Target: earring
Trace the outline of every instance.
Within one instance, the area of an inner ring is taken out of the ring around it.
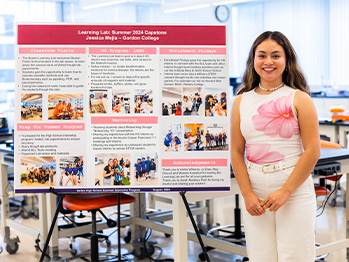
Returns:
[[[285,71],[288,71],[286,66]]]

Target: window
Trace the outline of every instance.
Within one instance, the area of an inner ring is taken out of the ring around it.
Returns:
[[[13,44],[0,44],[0,60],[14,60],[15,56],[15,45]]]
[[[13,82],[11,83],[15,82],[15,69],[0,69],[0,83],[6,83]]]
[[[15,98],[14,94],[15,84],[15,27],[17,22],[38,22],[42,23],[49,22],[61,22],[62,14],[62,3],[52,1],[21,1],[15,0],[13,1],[1,1],[0,8],[0,115],[6,116],[9,124],[9,128],[13,128],[14,116],[14,104]]]
[[[14,16],[12,15],[0,15],[0,36],[14,36]],[[3,3],[2,4],[3,6]]]

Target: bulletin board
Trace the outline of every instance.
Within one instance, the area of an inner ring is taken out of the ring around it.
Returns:
[[[57,192],[75,193],[102,192],[144,192],[195,191],[221,191],[230,189],[230,144],[229,115],[230,97],[226,27],[221,25],[203,26],[162,25],[32,24],[17,24],[16,66],[15,153],[15,193],[46,192],[52,187]]]

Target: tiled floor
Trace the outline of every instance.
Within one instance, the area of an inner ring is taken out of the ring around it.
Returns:
[[[340,198],[335,208],[327,206],[323,215],[317,218],[317,225],[316,238],[318,243],[325,243],[339,239],[345,238],[345,209]],[[0,262],[37,262],[41,254],[35,250],[35,239],[15,230],[11,231],[12,236],[18,235],[20,239],[19,248],[18,252],[14,255],[10,255],[4,250],[0,256]],[[224,225],[233,223],[234,196],[215,199],[215,218],[215,222]],[[172,237],[167,238],[163,233],[153,231],[150,240],[156,241],[158,246],[162,248],[162,253],[161,258],[173,258],[173,244]],[[215,262],[226,261],[239,261],[241,257],[220,251],[214,250],[209,252],[210,260]],[[201,261],[198,257],[200,250],[200,245],[189,241],[189,262]],[[332,262],[342,262],[346,261],[345,256],[345,249],[329,254],[325,261]],[[60,255],[65,258],[70,256],[68,239],[60,239],[59,242]],[[85,239],[75,239],[74,247],[78,252],[89,250],[89,241]],[[26,224],[38,226],[38,220],[34,219],[27,219],[23,220],[20,217],[16,219]],[[116,252],[117,248],[117,235],[116,233],[111,236],[112,246],[111,245],[112,252]],[[122,247],[122,253],[128,253],[132,251],[132,244],[124,244]],[[100,243],[100,250],[104,251],[107,249],[105,243]],[[156,259],[159,254],[159,249],[156,250],[152,258]],[[162,209],[168,209],[171,207],[165,204],[160,204]],[[151,261],[148,259],[138,260],[134,260],[133,256],[128,257],[133,261]],[[2,236],[0,236],[0,245],[5,249]],[[108,229],[108,233],[114,232],[114,229]],[[191,229],[190,222],[188,218],[188,228]],[[122,229],[124,235],[127,229]],[[320,199],[318,204],[320,205],[321,201]],[[82,260],[73,260],[77,262]]]

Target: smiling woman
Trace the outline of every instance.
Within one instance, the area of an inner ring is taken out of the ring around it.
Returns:
[[[266,31],[254,41],[250,51],[239,95],[235,98],[232,113],[232,147],[231,152],[233,169],[246,205],[243,209],[248,257],[253,261],[315,261],[315,196],[311,173],[320,155],[319,143],[318,122],[316,112],[310,96],[306,92],[308,87],[303,74],[299,68],[295,52],[287,38],[279,32]],[[245,164],[245,154],[247,160]]]
[[[256,53],[254,61],[254,66],[256,71],[258,75],[260,75],[261,79],[259,87],[263,90],[269,90],[273,89],[278,86],[279,88],[282,84],[282,75],[285,69],[286,65],[286,58],[285,53],[282,47],[275,41],[271,39],[267,39],[260,44],[257,48],[255,53]],[[262,86],[266,89],[261,88]]]
[[[246,69],[242,78],[242,84],[240,89],[238,90],[238,94],[255,89],[257,86],[256,92],[262,92],[266,89],[270,91],[276,90],[283,83],[292,88],[299,89],[309,94],[309,88],[304,75],[299,65],[297,56],[290,42],[284,35],[279,32],[273,32],[267,31],[259,36],[255,41],[251,47],[246,65]]]

